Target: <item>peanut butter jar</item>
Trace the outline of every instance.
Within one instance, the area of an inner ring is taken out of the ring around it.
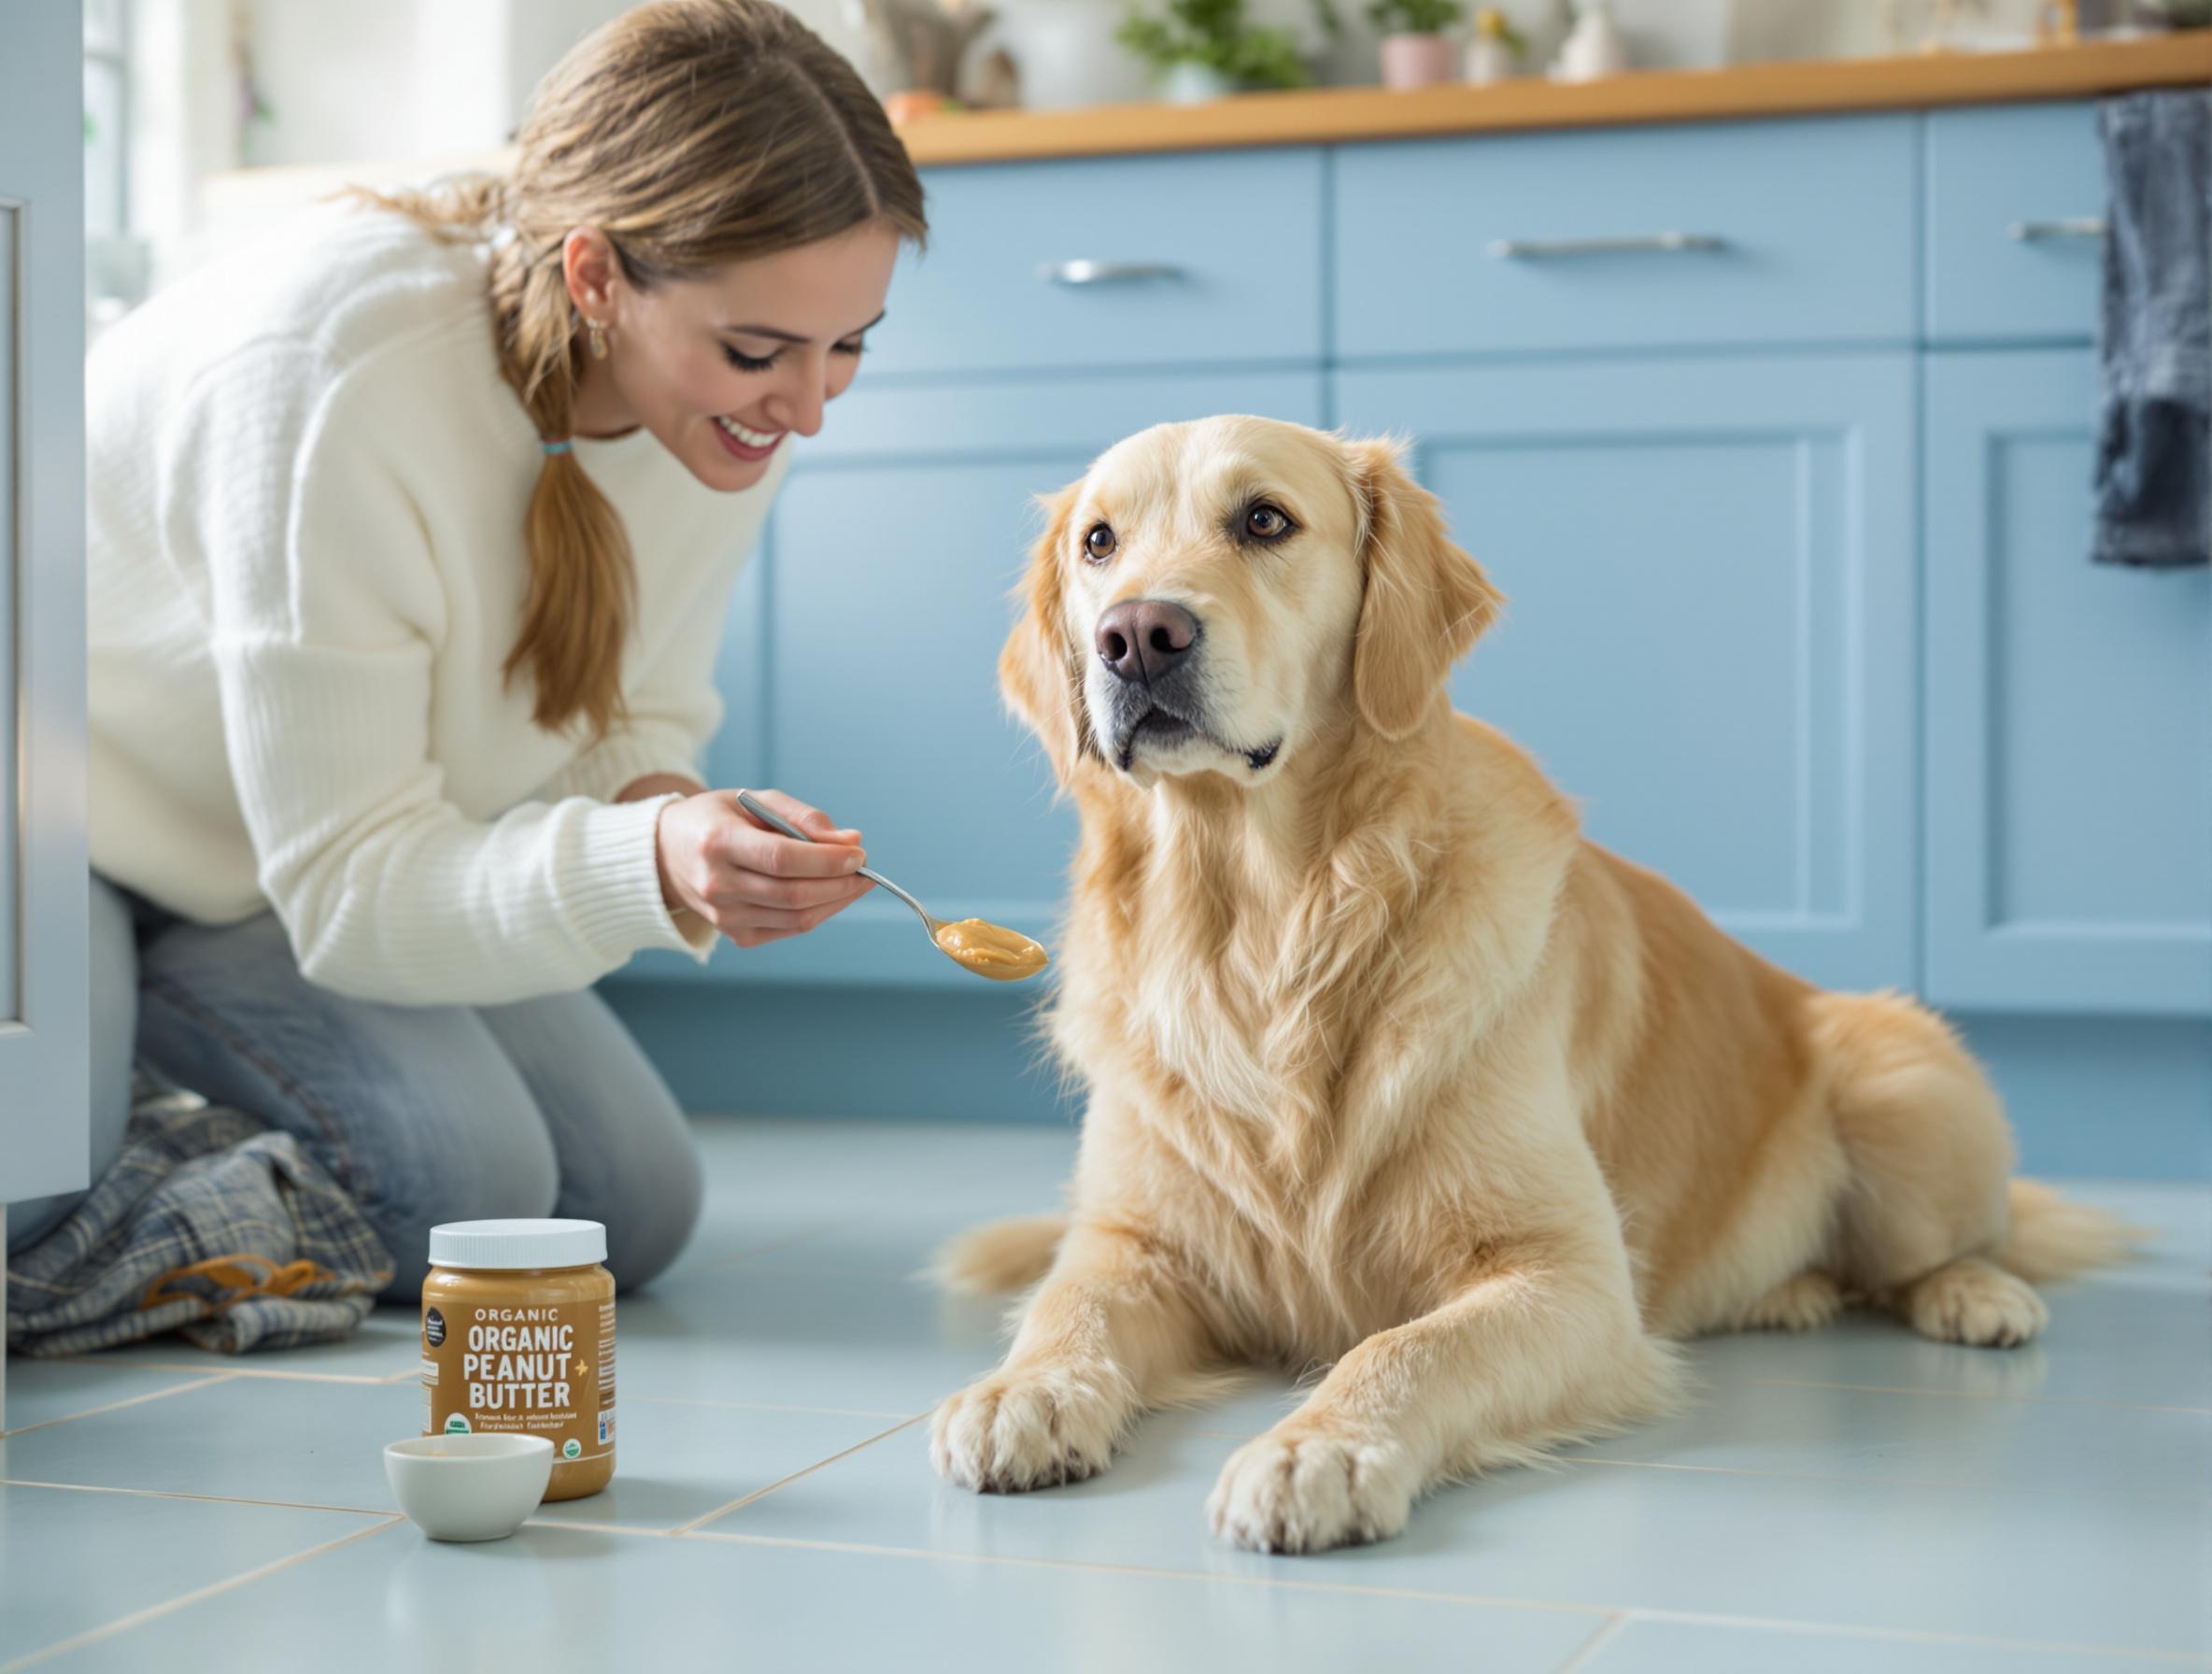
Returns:
[[[512,1219],[449,1223],[432,1227],[429,1240],[430,1270],[421,1294],[425,1435],[505,1432],[546,1438],[554,1446],[554,1461],[546,1500],[562,1500],[596,1494],[613,1478],[615,1465],[615,1281],[604,1266],[605,1228],[598,1222],[568,1219]]]

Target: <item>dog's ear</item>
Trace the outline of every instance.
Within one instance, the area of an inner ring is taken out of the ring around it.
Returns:
[[[1068,783],[1082,755],[1102,759],[1090,731],[1082,699],[1082,660],[1067,638],[1062,614],[1061,553],[1080,489],[1080,482],[1039,501],[1047,513],[1046,528],[1033,547],[1027,576],[1014,595],[1024,606],[1003,646],[999,662],[1000,686],[1010,711],[1041,738],[1059,782]]]
[[[1387,439],[1347,443],[1354,489],[1361,503],[1364,590],[1354,653],[1354,696],[1363,720],[1384,738],[1398,740],[1416,729],[1445,675],[1497,615],[1505,601],[1472,558],[1450,541],[1437,496],[1414,482],[1402,464],[1398,445]]]

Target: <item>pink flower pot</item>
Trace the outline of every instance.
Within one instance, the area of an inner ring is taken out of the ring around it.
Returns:
[[[1453,42],[1443,35],[1401,34],[1386,35],[1380,41],[1382,81],[1385,88],[1404,90],[1452,82],[1457,78],[1456,55]]]

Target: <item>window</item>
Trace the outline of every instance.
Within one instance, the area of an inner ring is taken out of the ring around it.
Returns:
[[[128,230],[129,69],[127,51],[128,0],[84,0],[85,227],[88,239],[117,236]]]
[[[149,249],[132,226],[131,168],[131,0],[84,0],[83,81],[84,109],[84,220],[88,342],[145,296],[149,275]]]

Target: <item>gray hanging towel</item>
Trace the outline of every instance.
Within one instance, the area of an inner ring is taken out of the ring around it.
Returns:
[[[121,1156],[75,1211],[36,1242],[8,1258],[6,1339],[8,1349],[34,1355],[75,1355],[177,1330],[204,1348],[230,1354],[343,1339],[365,1317],[392,1270],[386,1248],[347,1196],[301,1150],[294,1139],[236,1110],[206,1103],[191,1094],[142,1098],[133,1112]]]
[[[2099,108],[2108,199],[2100,339],[2102,378],[2092,556],[2099,562],[2150,567],[2203,565],[2212,560],[2212,92],[2191,90],[2135,93],[2106,99]]]

